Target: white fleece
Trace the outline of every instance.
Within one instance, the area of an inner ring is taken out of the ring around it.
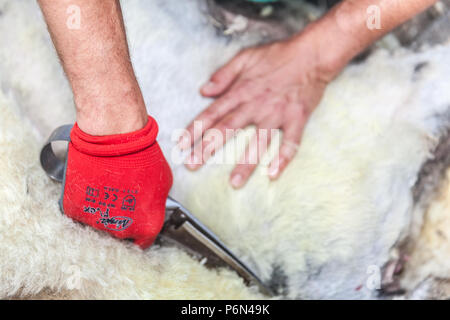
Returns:
[[[394,54],[381,50],[362,64],[348,67],[340,77],[329,86],[323,100],[307,125],[300,150],[292,163],[277,182],[269,182],[261,165],[243,190],[234,191],[227,182],[232,166],[211,163],[194,174],[175,162],[174,139],[176,130],[182,128],[211,101],[198,96],[198,88],[216,68],[226,61],[243,46],[257,42],[258,35],[235,38],[220,37],[205,15],[203,1],[137,0],[122,2],[133,62],[150,113],[156,117],[160,127],[159,142],[172,165],[175,181],[171,194],[193,212],[264,279],[279,284],[282,295],[292,298],[373,298],[377,292],[365,286],[372,266],[382,267],[389,258],[389,251],[408,230],[413,206],[411,191],[421,166],[427,159],[443,131],[450,104],[450,45],[440,46],[416,53],[399,50]],[[73,121],[73,105],[69,88],[58,62],[35,1],[0,0],[0,41],[0,109],[0,168],[0,219],[6,220],[0,226],[0,297],[15,295],[24,287],[24,294],[37,294],[47,288],[66,297],[99,298],[246,298],[259,297],[254,288],[246,288],[239,277],[228,271],[210,271],[177,249],[153,247],[145,253],[90,229],[81,227],[60,215],[57,206],[59,187],[47,179],[38,164],[38,148],[54,126]],[[214,157],[235,157],[230,144]],[[237,138],[237,150],[244,150],[245,136],[240,134]],[[273,156],[278,144],[275,140],[267,156]],[[416,66],[424,62],[428,64],[415,73]],[[71,290],[75,273],[78,286]],[[37,139],[30,134],[30,128],[34,129]]]
[[[412,254],[409,258],[405,268],[406,272],[402,279],[401,283],[403,287],[409,290],[414,290],[417,286],[420,290],[420,284],[426,279],[436,279],[443,281],[450,279],[450,215],[450,169],[448,169],[446,175],[441,191],[428,209],[425,216],[425,221],[419,237]],[[450,292],[450,283],[447,283],[445,288],[447,288],[447,295],[445,296],[448,300]]]

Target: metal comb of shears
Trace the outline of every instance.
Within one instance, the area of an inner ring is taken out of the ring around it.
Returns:
[[[157,239],[157,243],[177,246],[196,258],[202,263],[209,267],[228,267],[235,271],[244,279],[247,284],[258,286],[262,293],[270,296],[274,294],[271,289],[263,283],[261,279],[242,261],[236,257],[215,234],[204,225],[192,214],[178,202],[169,196],[166,202],[166,212],[164,225]],[[61,141],[69,142],[72,125],[64,125],[54,130],[41,150],[40,157],[41,166],[50,178],[59,182],[63,182],[65,171],[65,162],[56,155],[53,149],[52,142]]]

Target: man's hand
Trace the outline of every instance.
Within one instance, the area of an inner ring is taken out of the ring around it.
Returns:
[[[251,124],[256,125],[258,129],[252,141],[245,152],[244,159],[236,166],[231,175],[231,182],[234,187],[241,187],[249,177],[257,166],[257,162],[267,146],[270,139],[271,129],[283,129],[283,139],[278,155],[269,167],[269,177],[275,180],[293,158],[299,145],[304,127],[311,113],[319,102],[328,81],[332,77],[322,73],[315,62],[315,55],[307,41],[296,42],[291,40],[244,50],[212,76],[210,82],[201,89],[203,96],[218,98],[194,120],[203,122],[203,133],[210,128],[215,128],[221,131],[226,141],[225,129],[239,129]],[[192,157],[206,161],[211,152],[210,143],[215,144],[205,139],[200,146],[192,151]],[[201,136],[194,136],[194,126],[192,123],[187,129],[190,135],[196,140]],[[201,166],[194,161],[187,166],[193,170]],[[191,140],[184,147],[190,147]],[[201,151],[207,151],[202,156]],[[260,134],[265,129],[266,133]]]
[[[223,141],[227,141],[226,129],[240,129],[252,124],[262,129],[267,129],[269,139],[271,129],[283,129],[283,138],[278,157],[273,160],[268,169],[268,174],[271,179],[277,179],[296,154],[306,122],[313,111],[319,103],[327,84],[338,74],[348,62],[373,42],[397,26],[433,4],[438,0],[415,0],[411,1],[391,0],[346,0],[334,8],[321,19],[313,23],[298,35],[286,41],[243,50],[227,64],[214,73],[210,80],[201,90],[202,95],[217,99],[189,125],[185,134],[180,137],[179,145],[181,149],[191,148],[205,133],[208,129],[218,129],[223,135]],[[257,133],[248,146],[243,159],[231,173],[230,181],[233,187],[238,188],[244,185],[254,170],[260,157],[267,146],[260,135],[260,129]],[[204,139],[193,150],[186,164],[189,169],[194,170],[200,167],[212,153],[212,148],[219,147],[216,142]],[[381,28],[368,28],[368,8],[375,5],[379,9]],[[194,132],[194,124],[197,120],[202,122],[202,133]]]
[[[131,240],[144,249],[151,245],[162,228],[165,212],[165,204],[172,181],[171,170],[156,140],[158,129],[156,121],[147,115],[147,110],[130,59],[120,4],[119,0],[38,0],[45,18],[54,43],[72,88],[77,112],[77,121],[71,132],[71,140],[69,144],[61,209],[68,217],[97,229],[107,232],[118,238]],[[72,5],[79,6],[81,22],[78,29],[67,28],[67,8]]]
[[[87,0],[38,0],[39,4],[42,10],[55,46],[73,91],[76,109],[77,124],[84,132],[94,135],[106,135],[131,132],[143,128],[147,121],[147,112],[143,97],[134,73],[129,54],[121,8],[118,0],[93,1]],[[79,28],[69,29],[67,23],[69,16],[66,10],[71,6],[78,6],[80,14],[80,23]]]

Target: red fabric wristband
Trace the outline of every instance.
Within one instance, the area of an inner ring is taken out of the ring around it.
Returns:
[[[75,148],[80,152],[94,156],[115,156],[124,155],[137,152],[146,148],[156,141],[158,130],[157,122],[153,118],[149,116],[145,127],[137,131],[129,133],[104,136],[92,136],[83,132],[75,122],[75,124],[71,132],[70,138]]]

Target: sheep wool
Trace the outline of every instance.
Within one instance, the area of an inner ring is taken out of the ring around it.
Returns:
[[[375,298],[378,293],[377,281],[394,248],[406,237],[415,221],[413,213],[416,205],[411,192],[421,169],[450,125],[450,43],[438,45],[415,52],[400,48],[393,50],[379,49],[362,63],[349,66],[327,89],[324,98],[306,127],[299,152],[279,180],[269,183],[266,165],[278,148],[279,138],[274,139],[267,154],[247,185],[241,190],[233,190],[227,182],[235,159],[239,157],[253,128],[247,128],[197,172],[188,172],[180,162],[181,157],[174,145],[179,132],[211,101],[198,95],[198,89],[215,69],[224,63],[243,47],[263,41],[258,32],[235,37],[219,35],[208,17],[204,1],[134,0],[122,2],[132,61],[150,114],[158,121],[160,132],[158,141],[173,170],[174,182],[171,195],[182,203],[210,228],[241,258],[278,292],[278,298]],[[208,269],[179,249],[156,245],[145,251],[78,224],[60,214],[57,204],[60,186],[49,180],[39,167],[38,156],[39,148],[54,127],[74,121],[72,96],[36,3],[22,0],[0,0],[0,47],[0,205],[0,297],[83,298],[190,298],[194,299],[263,298],[256,288],[246,286],[235,273],[225,269]]]

